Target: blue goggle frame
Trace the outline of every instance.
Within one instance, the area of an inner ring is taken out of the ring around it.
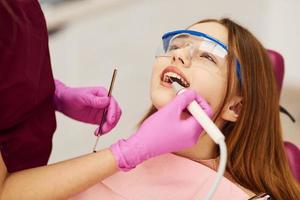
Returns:
[[[228,46],[223,43],[220,41],[204,33],[196,31],[190,30],[178,30],[174,31],[165,33],[162,37],[163,43],[163,47],[165,51],[166,51],[170,41],[173,36],[179,34],[184,34],[184,33],[195,36],[200,37],[206,38],[218,44],[219,45],[228,52]],[[241,83],[241,67],[239,62],[236,58],[236,69],[238,78]]]

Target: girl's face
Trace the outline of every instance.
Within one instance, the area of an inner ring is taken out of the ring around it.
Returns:
[[[190,52],[183,49],[179,49],[172,51],[171,56],[167,57],[157,57],[153,66],[151,84],[151,99],[154,106],[158,109],[170,102],[175,97],[175,93],[170,85],[164,81],[164,77],[165,73],[176,73],[187,82],[189,86],[188,88],[194,90],[205,99],[210,105],[214,113],[216,112],[225,94],[227,81],[227,60],[225,56],[224,62],[213,62],[209,56],[205,54],[201,54],[197,60],[191,60]],[[226,28],[220,24],[213,22],[209,22],[205,23],[200,23],[192,26],[188,29],[204,33],[220,41],[226,45],[228,45],[227,37],[228,33]]]

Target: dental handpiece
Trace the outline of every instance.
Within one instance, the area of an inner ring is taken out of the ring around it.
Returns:
[[[219,185],[224,174],[226,166],[227,158],[227,149],[224,136],[218,128],[209,117],[196,101],[194,99],[187,107],[187,109],[193,116],[203,128],[206,132],[213,140],[213,141],[219,145],[220,151],[220,160],[218,169],[215,180],[214,181],[212,185],[205,198],[203,199],[207,200],[211,200]],[[184,92],[185,88],[180,85],[176,80],[170,77],[172,84],[173,89],[175,90],[177,95],[183,92]]]
[[[188,105],[187,109],[200,124],[207,133],[214,141],[215,143],[219,144],[219,143],[222,139],[224,142],[225,138],[224,136],[221,132],[205,112],[195,100]],[[185,88],[175,81],[172,81],[172,86],[173,88],[176,92],[176,94],[179,94],[185,91]]]

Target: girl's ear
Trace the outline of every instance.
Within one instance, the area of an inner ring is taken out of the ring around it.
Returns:
[[[221,115],[221,118],[224,120],[233,122],[237,121],[239,115],[242,107],[242,97],[238,96],[235,96],[225,105]]]

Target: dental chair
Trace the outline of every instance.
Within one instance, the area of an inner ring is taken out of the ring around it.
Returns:
[[[286,141],[284,143],[285,149],[289,162],[292,172],[297,181],[300,183],[300,149],[294,144],[290,142]],[[268,50],[268,53],[273,65],[277,84],[280,95],[283,80],[284,72],[284,60],[282,56],[277,52],[272,50]],[[284,108],[280,106],[280,111],[288,115],[293,122],[295,122],[295,120]]]

